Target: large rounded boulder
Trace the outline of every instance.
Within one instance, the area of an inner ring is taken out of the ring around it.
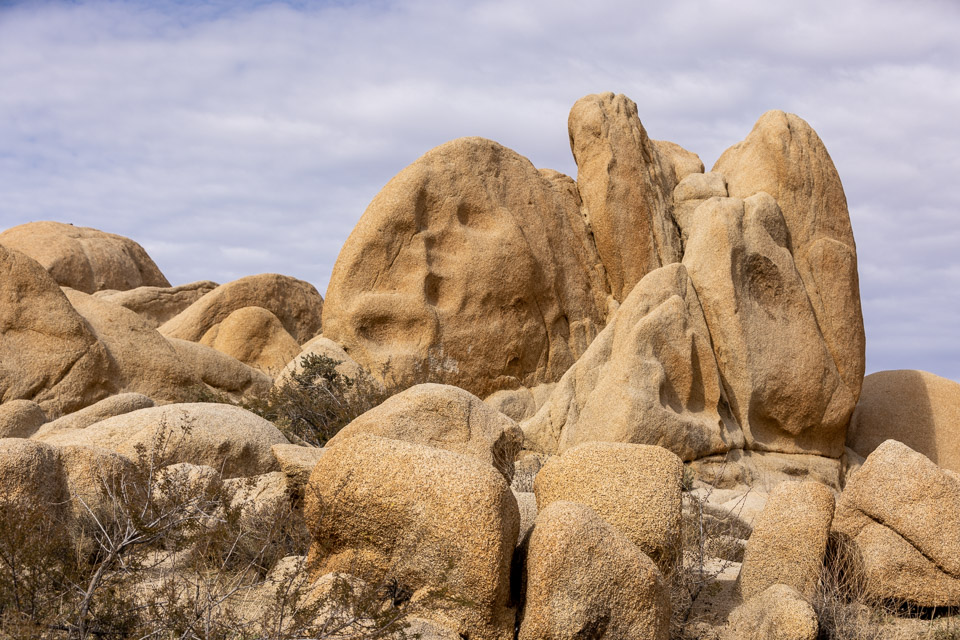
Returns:
[[[461,636],[481,640],[508,640],[514,638],[515,611],[510,607],[510,565],[519,530],[519,512],[516,500],[503,477],[489,465],[473,457],[426,446],[361,433],[327,450],[315,465],[306,491],[305,518],[313,538],[308,561],[314,578],[341,570],[373,583],[388,582],[408,592],[412,604],[418,605],[424,617],[455,629]]]
[[[38,403],[48,417],[53,418],[94,403],[116,390],[116,369],[107,351],[86,322],[77,312],[57,284],[38,262],[23,254],[0,245],[0,402],[18,399],[32,400]]]
[[[483,398],[500,389],[556,381],[583,352],[604,324],[607,292],[602,268],[579,208],[575,186],[569,178],[543,175],[525,158],[494,142],[480,138],[461,138],[431,150],[391,180],[373,200],[342,249],[333,270],[324,309],[324,335],[343,346],[349,356],[372,372],[402,377],[413,374],[459,386]]]
[[[90,228],[49,221],[25,223],[0,233],[0,244],[22,252],[37,260],[51,275],[58,284],[89,293],[104,290],[127,290],[142,286],[170,287],[170,284],[151,258],[139,244],[128,238]]]
[[[159,327],[160,333],[167,337],[197,342],[236,311],[248,307],[262,307],[274,315],[286,331],[301,345],[321,332],[323,299],[314,286],[298,279],[278,274],[261,274],[246,277],[221,285],[198,299],[185,309]]]

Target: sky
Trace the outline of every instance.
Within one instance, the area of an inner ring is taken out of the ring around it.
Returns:
[[[307,280],[323,292],[340,248],[372,197],[391,177],[435,145],[464,135],[489,137],[527,156],[534,164],[577,176],[566,131],[568,109],[584,94],[612,91],[632,97],[650,137],[674,141],[699,154],[708,169],[725,148],[744,138],[762,112],[775,108],[798,114],[812,125],[829,149],[845,187],[858,250],[861,292],[867,337],[867,370],[918,368],[960,381],[960,5],[952,0],[689,1],[460,1],[282,2],[248,1],[57,2],[0,0],[0,229],[35,220],[57,220],[129,236],[143,245],[174,285],[202,279],[224,282],[253,273],[279,272]]]

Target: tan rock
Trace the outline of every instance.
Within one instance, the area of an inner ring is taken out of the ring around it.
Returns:
[[[773,585],[782,584],[794,589],[807,599],[812,599],[815,595],[821,573],[835,506],[833,493],[825,486],[816,482],[783,482],[772,491],[748,541],[740,575],[741,590],[745,601],[760,594]]]
[[[138,445],[144,447],[148,457],[163,465],[184,462],[211,466],[221,472],[224,478],[256,475],[277,470],[276,460],[270,450],[273,444],[284,444],[288,441],[271,423],[237,406],[223,404],[187,403],[148,408],[107,419],[80,430],[57,433],[44,438],[44,442],[61,446],[72,444],[95,446],[136,458]]]
[[[721,636],[722,640],[816,640],[819,632],[819,624],[816,612],[806,599],[792,587],[776,583],[747,601],[733,612]]]
[[[67,298],[80,315],[86,320],[94,335],[106,349],[116,371],[115,384],[120,391],[144,394],[160,402],[174,402],[184,400],[189,389],[200,384],[200,378],[183,363],[176,351],[165,338],[135,313],[123,307],[72,289],[64,289]]]
[[[519,634],[519,640],[571,640],[579,638],[668,639],[671,607],[669,593],[657,566],[627,536],[606,522],[591,509],[581,504],[559,501],[550,504],[538,517],[530,537],[525,566],[526,599]]]
[[[721,173],[713,172],[707,173],[696,173],[689,175],[677,184],[673,193],[673,215],[681,230],[681,238],[684,245],[688,242],[689,231],[683,231],[692,229],[697,223],[696,213],[699,207],[704,201],[714,197],[724,198],[728,196],[725,180]]]
[[[513,479],[514,461],[523,444],[523,433],[514,421],[484,404],[480,399],[457,387],[435,384],[420,384],[395,395],[355,419],[326,443],[327,448],[333,448],[357,434],[363,433],[435,447],[471,456],[490,464],[502,474],[508,483]]]
[[[863,389],[849,426],[847,436],[847,445],[862,456],[867,456],[887,439],[894,439],[927,457],[942,468],[960,472],[960,383],[924,371],[899,370],[877,372],[866,377],[863,382]]]
[[[35,402],[28,400],[11,400],[0,405],[0,438],[28,438],[38,431],[47,419],[41,407]]]
[[[214,326],[201,337],[200,342],[229,355],[252,367],[256,368],[272,376],[277,374],[294,358],[300,353],[300,344],[288,333],[275,315],[263,307],[250,306],[241,308],[231,313],[220,323]]]
[[[201,382],[216,392],[224,393],[236,400],[248,396],[260,395],[268,392],[273,384],[271,378],[262,372],[249,366],[230,356],[205,345],[193,342],[171,338],[169,342],[187,368],[196,373]]]
[[[652,140],[661,159],[661,163],[666,171],[666,185],[673,189],[690,174],[701,174],[705,171],[703,163],[697,154],[688,150],[673,142],[660,140]]]
[[[274,386],[278,388],[287,383],[294,373],[298,373],[303,370],[302,361],[304,357],[312,355],[327,357],[339,363],[334,367],[336,371],[345,377],[354,380],[367,376],[367,372],[355,361],[347,355],[341,346],[323,335],[319,335],[304,344],[297,355],[288,362],[283,369],[275,378]]]
[[[421,615],[451,628],[470,638],[506,640],[513,637],[515,613],[508,607],[510,562],[518,536],[519,514],[515,498],[503,478],[489,465],[470,456],[410,443],[360,434],[328,450],[314,467],[306,497],[305,518],[313,537],[309,558],[313,576],[349,569],[352,574],[375,583],[390,577],[412,592],[412,603],[424,601],[434,589],[445,589],[446,598]]]
[[[532,388],[522,387],[515,389],[498,391],[484,398],[484,402],[488,405],[518,422],[532,417],[548,401],[557,383],[545,383]]]
[[[82,317],[76,312],[51,276],[34,260],[23,254],[0,245],[0,403],[18,399],[33,400],[39,404],[47,416],[52,418],[94,403],[116,390],[112,361]]]
[[[499,390],[556,381],[586,348],[603,325],[607,294],[597,256],[574,195],[561,181],[546,178],[526,159],[496,143],[482,138],[461,138],[431,150],[392,179],[373,200],[342,249],[333,270],[324,309],[324,335],[342,346],[349,355],[376,376],[386,367],[388,378],[411,376],[454,384],[482,397]]]
[[[852,541],[862,558],[868,595],[882,599],[905,601],[922,606],[960,606],[960,478],[941,469],[923,455],[894,440],[888,440],[871,453],[857,472],[851,476],[839,500],[833,526],[836,532]]]
[[[520,516],[520,522],[518,538],[518,545],[522,544],[527,535],[531,531],[537,516],[537,508],[535,494],[532,492],[520,492],[512,489],[515,500],[516,498]]]
[[[537,475],[533,485],[539,512],[555,501],[571,501],[589,506],[602,518],[622,532],[661,567],[668,567],[677,555],[681,523],[681,485],[683,466],[679,458],[665,449],[655,446],[617,443],[598,442],[581,444],[549,459]]]
[[[621,94],[606,93],[584,96],[573,105],[567,122],[572,151],[578,167],[577,182],[584,209],[594,235],[598,252],[606,271],[613,297],[622,302],[644,275],[666,264],[680,261],[682,254],[679,236],[672,220],[672,193],[676,172],[672,161],[661,158],[657,145],[649,139],[638,117],[635,103]]]
[[[63,517],[68,493],[58,450],[53,446],[21,438],[0,438],[0,507],[8,518],[11,513],[21,512],[24,514],[33,513],[37,510],[54,518]]]
[[[124,307],[136,313],[155,329],[184,310],[201,297],[217,287],[217,283],[210,281],[198,281],[174,287],[143,286],[125,291],[110,290],[98,291],[95,296]]]
[[[123,510],[122,496],[136,480],[134,464],[130,458],[102,448],[82,445],[57,446],[70,501],[69,506],[75,525],[81,529],[88,538],[101,534],[101,527],[106,528],[115,523],[116,516]]]
[[[522,423],[528,448],[549,453],[561,452],[584,442],[602,441],[660,445],[688,461],[743,446],[743,437],[730,412],[712,348],[711,340],[697,294],[683,264],[674,263],[648,273],[635,287],[584,355],[563,376],[545,405],[534,416]]]
[[[838,173],[822,141],[810,125],[797,116],[779,111],[769,111],[762,115],[747,138],[724,152],[712,168],[726,177],[730,196],[745,199],[760,192],[767,192],[777,201],[788,229],[792,252],[827,347],[855,403],[859,396],[865,365],[865,341],[860,301],[856,251],[845,195]]]
[[[159,330],[164,336],[197,342],[216,325],[222,322],[233,312],[246,307],[255,306],[262,307],[275,315],[286,330],[300,345],[320,333],[323,299],[314,287],[308,283],[291,277],[275,274],[261,274],[246,277],[221,285],[203,296],[180,313],[161,325]]]
[[[735,198],[711,198],[699,206],[693,228],[684,230],[688,237],[683,261],[699,297],[733,413],[744,432],[747,448],[788,453],[803,453],[839,457],[843,451],[846,427],[856,401],[839,373],[823,339],[789,249],[788,231],[776,202],[764,192],[743,200]]]
[[[271,451],[275,457],[279,466],[285,477],[287,491],[294,505],[302,505],[305,489],[311,473],[325,450],[324,448],[310,447],[288,444],[276,444],[271,447]]]
[[[145,285],[164,287],[171,286],[157,266],[142,247],[131,239],[90,228],[49,221],[25,223],[0,233],[0,244],[25,253],[43,266],[58,284],[88,293],[106,289],[127,290]]]
[[[253,528],[263,528],[265,518],[270,522],[289,508],[290,498],[287,492],[287,483],[285,474],[281,470],[246,478],[236,478],[225,480],[223,484],[227,494],[230,498],[230,506],[239,511],[241,524]]]
[[[43,439],[50,434],[84,428],[102,420],[134,411],[155,406],[155,402],[149,397],[139,393],[124,393],[109,397],[81,410],[66,415],[45,424],[33,435],[34,439]]]

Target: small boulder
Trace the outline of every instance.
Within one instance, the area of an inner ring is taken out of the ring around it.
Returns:
[[[271,451],[277,460],[280,470],[284,474],[287,490],[292,503],[296,506],[301,506],[306,486],[313,469],[326,450],[322,448],[302,446],[292,444],[276,444],[271,447]]]
[[[297,342],[284,328],[276,316],[264,307],[250,306],[241,308],[231,313],[220,323],[215,325],[202,336],[199,342],[231,356],[250,366],[258,369],[271,376],[277,375],[301,350]]]
[[[221,285],[203,296],[181,312],[160,326],[159,332],[169,338],[176,338],[196,342],[235,311],[250,306],[262,307],[277,317],[284,328],[300,345],[320,333],[323,300],[316,288],[304,281],[278,274],[261,274],[246,277]]]
[[[0,442],[0,506],[4,511],[11,510],[3,517],[11,517],[11,514],[21,510],[23,514],[33,513],[37,510],[55,517],[61,516],[65,512],[68,495],[67,487],[58,449],[50,445],[20,438],[2,438]]]
[[[514,472],[514,461],[523,444],[523,433],[515,422],[493,409],[468,392],[453,386],[434,384],[417,385],[391,397],[381,404],[359,416],[328,441],[326,445],[330,449],[360,432],[440,448],[475,457],[493,466],[511,483]]]
[[[289,361],[282,370],[276,375],[274,384],[275,388],[279,388],[289,381],[294,374],[302,372],[303,368],[303,358],[311,355],[329,358],[338,363],[334,368],[336,372],[349,379],[356,380],[367,376],[366,372],[358,363],[348,356],[341,346],[323,335],[319,335],[311,339],[301,347],[298,354]]]
[[[273,444],[286,444],[287,440],[273,424],[237,406],[206,403],[187,403],[148,408],[107,419],[80,430],[57,433],[46,437],[43,441],[59,446],[77,444],[100,447],[137,459],[141,447],[147,456],[162,465],[184,462],[211,466],[221,472],[224,478],[257,475],[277,470],[276,460],[270,450]]]
[[[178,314],[204,295],[220,285],[211,281],[198,281],[174,287],[142,286],[125,291],[109,290],[98,291],[94,295],[107,301],[124,307],[136,313],[147,323],[156,328]]]
[[[681,488],[683,465],[676,455],[658,446],[597,442],[579,445],[549,459],[537,475],[533,485],[540,513],[555,501],[569,501],[589,506],[602,518],[619,530],[662,568],[670,567],[678,555],[681,526]]]
[[[862,560],[867,594],[875,598],[907,602],[923,607],[960,607],[960,477],[940,468],[923,455],[894,440],[887,440],[870,454],[856,473],[852,474],[839,500],[833,525],[835,531],[852,542]]]
[[[24,253],[40,263],[59,285],[90,293],[101,290],[127,290],[146,285],[150,286],[169,287],[169,283],[152,259],[139,244],[128,238],[90,228],[49,221],[38,221],[17,226],[0,233],[0,244]]]
[[[410,592],[412,605],[427,600],[422,616],[454,629],[464,636],[481,640],[508,640],[514,637],[514,612],[510,607],[510,562],[518,536],[519,520],[518,506],[504,478],[488,464],[468,455],[360,433],[327,450],[312,472],[306,497],[305,518],[314,539],[309,554],[311,574],[317,577],[340,570],[376,584],[387,578]],[[429,607],[431,594],[440,589],[446,596]]]
[[[835,507],[834,495],[827,487],[817,482],[783,482],[772,491],[763,510],[753,526],[753,531],[748,541],[739,580],[744,599],[748,600],[776,584],[788,585],[809,600],[814,597],[820,577]]]
[[[639,640],[666,640],[669,636],[671,608],[669,591],[656,565],[623,533],[609,524],[587,506],[559,500],[550,504],[537,518],[529,540],[524,568],[526,597],[518,640],[634,639]]]
[[[42,408],[35,401],[19,400],[11,400],[0,405],[0,438],[29,438],[35,433],[47,422],[47,418]]]
[[[819,631],[819,624],[816,612],[806,599],[792,587],[781,584],[774,584],[748,600],[733,612],[721,634],[721,640],[817,640]]]

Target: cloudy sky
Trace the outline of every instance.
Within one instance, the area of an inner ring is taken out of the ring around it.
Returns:
[[[451,1],[293,2],[235,1],[53,2],[0,0],[0,228],[40,219],[60,220],[126,235],[142,243],[174,285],[205,278],[223,282],[251,273],[280,272],[308,280],[324,292],[337,252],[372,197],[394,174],[436,144],[468,134],[492,138],[530,158],[537,165],[576,175],[565,130],[568,109],[581,95],[610,90],[631,96],[651,137],[671,140],[699,153],[708,169],[723,149],[746,136],[759,114],[774,107],[797,113],[816,128],[835,161],[845,186],[858,247],[869,370],[919,367],[960,381],[960,4],[951,0],[738,1]]]

